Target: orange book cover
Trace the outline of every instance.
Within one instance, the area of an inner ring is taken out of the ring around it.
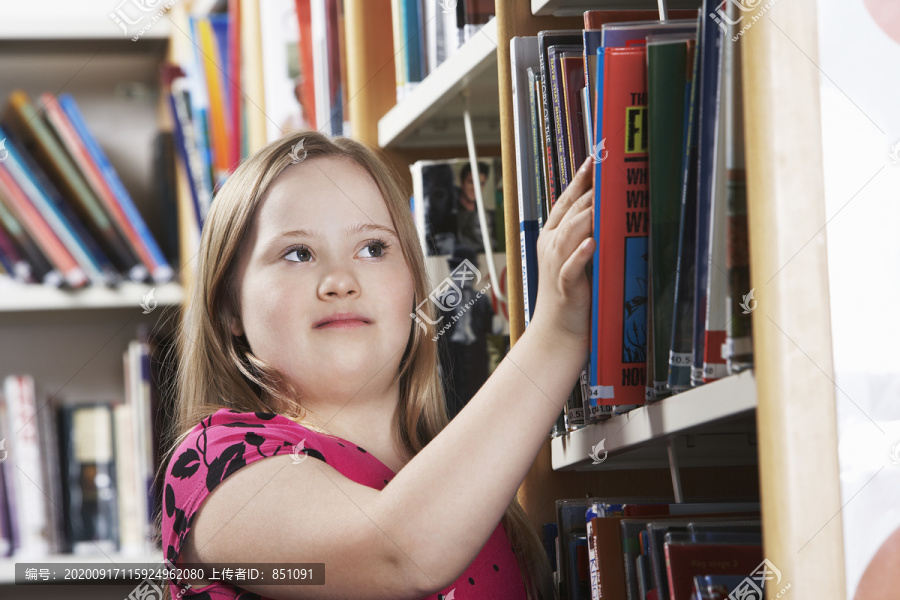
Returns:
[[[646,371],[649,197],[646,113],[647,99],[646,47],[600,48],[598,55],[598,102],[595,140],[601,140],[603,149],[595,160],[595,214],[594,235],[597,242],[594,258],[594,300],[592,308],[591,401],[593,405],[639,405],[644,403]]]

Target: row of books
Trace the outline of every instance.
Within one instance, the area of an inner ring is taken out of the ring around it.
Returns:
[[[734,597],[762,598],[762,591],[767,579],[773,579],[774,566],[763,558],[760,511],[758,502],[717,502],[673,503],[657,499],[588,498],[556,500],[557,522],[545,526],[545,544],[555,567],[560,598],[571,600],[677,600],[724,599]]]
[[[571,395],[560,433],[752,367],[751,313],[755,305],[749,283],[743,144],[739,44],[724,44],[721,27],[706,16],[716,8],[706,0],[701,10],[671,10],[664,21],[656,10],[597,10],[584,13],[584,30],[547,31],[511,40],[514,119],[526,327],[537,301],[536,239],[552,207],[588,156],[593,159],[595,251],[592,266],[591,357]]]
[[[39,398],[33,377],[26,375],[11,375],[4,377],[0,407],[0,506],[0,556],[39,559],[50,554],[65,553],[86,556],[118,552],[135,556],[150,547],[154,514],[159,511],[161,494],[155,479],[159,454],[160,412],[159,363],[151,358],[150,344],[142,332],[140,339],[131,342],[124,354],[125,382],[124,399],[60,402],[53,398]]]
[[[495,0],[392,0],[391,6],[392,12],[393,37],[395,52],[395,70],[398,104],[420,82],[456,51],[495,15]]]
[[[18,90],[10,94],[0,122],[0,267],[7,276],[18,281],[76,288],[88,285],[116,285],[124,279],[140,282],[150,279],[157,284],[173,279],[174,271],[114,168],[90,130],[74,98],[67,94],[42,94],[36,105],[24,91]]]
[[[201,230],[215,192],[244,157],[293,130],[316,129],[331,135],[350,135],[346,91],[347,74],[344,47],[343,0],[229,0],[226,11],[195,16],[179,3],[170,12],[170,17],[187,36],[173,36],[168,66],[162,72],[162,87],[168,101],[176,163],[175,184],[179,206],[179,235],[182,259],[189,262],[197,247]]]

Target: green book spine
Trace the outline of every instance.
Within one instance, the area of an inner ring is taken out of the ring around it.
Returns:
[[[683,170],[683,149],[685,130],[685,88],[690,75],[687,71],[688,50],[686,41],[655,41],[651,40],[647,45],[648,59],[648,124],[650,165],[649,170],[650,192],[650,274],[652,338],[652,355],[648,355],[648,373],[653,373],[652,384],[648,377],[648,399],[659,399],[668,395],[667,382],[670,343],[672,332],[678,250]]]

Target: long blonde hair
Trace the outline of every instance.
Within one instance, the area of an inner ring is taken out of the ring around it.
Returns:
[[[275,412],[299,422],[306,416],[293,387],[272,367],[253,355],[245,337],[233,336],[230,325],[236,305],[235,274],[239,253],[261,201],[277,176],[292,162],[291,152],[301,140],[306,161],[319,157],[345,157],[363,167],[379,187],[400,240],[400,247],[414,281],[415,306],[428,297],[425,263],[406,195],[398,177],[374,151],[356,140],[340,137],[330,138],[316,131],[297,131],[269,144],[242,163],[217,193],[203,228],[193,284],[186,304],[177,340],[178,368],[176,377],[174,426],[165,443],[166,451],[159,467],[163,474],[176,447],[199,422],[224,407],[245,412]],[[411,335],[399,367],[400,396],[394,433],[410,457],[415,455],[446,426],[449,421],[438,370],[439,359],[434,326],[426,323],[427,332],[410,320]],[[515,497],[501,519],[522,571],[529,600],[546,600],[555,596],[547,557],[540,540]],[[435,318],[429,303],[424,303],[430,320]],[[161,524],[161,512],[157,514],[157,523]]]

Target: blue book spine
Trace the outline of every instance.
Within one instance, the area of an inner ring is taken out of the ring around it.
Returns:
[[[85,146],[97,166],[127,218],[150,254],[154,261],[155,265],[148,265],[151,269],[154,281],[160,283],[170,280],[174,273],[164,256],[128,192],[114,168],[90,131],[87,127],[79,108],[73,98],[67,94],[61,94],[58,99],[60,104]]]
[[[696,269],[693,312],[693,339],[691,385],[696,386],[703,384],[703,366],[706,324],[707,291],[710,263],[710,223],[715,185],[715,165],[723,34],[721,28],[708,19],[702,19],[701,24],[700,64],[699,83],[700,88],[699,103],[697,196],[695,255]],[[703,14],[711,14],[715,8],[709,0],[705,0]],[[727,265],[718,265],[723,270]]]
[[[401,24],[405,39],[404,50],[407,57],[407,82],[420,82],[423,78],[423,58],[420,52],[420,32],[418,28],[419,22],[419,0],[403,0],[401,8]]]
[[[681,213],[680,217],[678,255],[673,312],[673,323],[669,356],[668,387],[673,394],[689,389],[692,356],[691,349],[692,341],[695,264],[696,210],[697,147],[698,125],[698,55],[695,51],[688,100],[685,104],[685,140],[683,154],[683,183]]]
[[[536,220],[521,220],[520,225],[520,235],[522,258],[523,289],[525,296],[523,304],[525,311],[525,326],[527,327],[535,311],[537,291],[537,276],[538,268],[536,250],[537,239],[539,234],[539,228]]]
[[[177,151],[184,165],[188,180],[198,228],[202,230],[203,221],[200,207],[201,203],[200,198],[202,191],[202,175],[196,172],[203,167],[197,164],[199,156],[195,146],[192,152],[188,145],[193,143],[193,133],[187,113],[186,103],[183,97],[179,97],[180,92],[173,90],[169,99],[173,115],[175,144]],[[192,165],[192,158],[195,162]]]
[[[592,279],[590,355],[589,368],[590,404],[592,409],[599,405],[600,393],[598,368],[599,362],[598,309],[599,296],[597,286],[600,280],[600,258],[599,254],[600,244],[599,236],[601,219],[600,185],[602,178],[602,160],[598,160],[598,156],[602,150],[598,150],[600,143],[595,143],[594,158],[594,232],[595,249],[592,260]],[[604,47],[598,47],[596,53],[596,68],[594,80],[594,92],[596,111],[594,140],[603,140],[602,115],[604,84],[603,78],[604,70]]]

